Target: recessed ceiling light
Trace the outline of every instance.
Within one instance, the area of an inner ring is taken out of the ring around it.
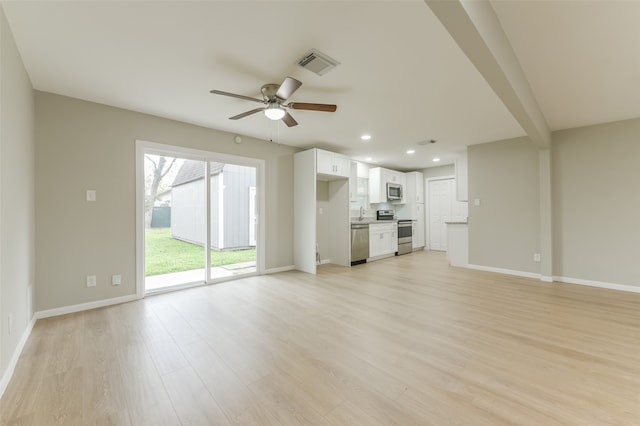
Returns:
[[[411,149],[407,150],[406,153],[410,155],[415,153],[415,150]]]
[[[370,162],[368,161],[372,161],[372,157],[367,157],[366,156],[365,161]]]
[[[440,158],[436,158],[438,157],[434,158],[431,160],[434,162],[439,162],[440,160]]]
[[[371,139],[371,135],[367,134],[363,134],[361,137],[361,140],[366,141]]]

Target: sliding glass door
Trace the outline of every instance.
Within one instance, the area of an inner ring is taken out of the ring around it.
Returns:
[[[259,189],[263,183],[263,161],[168,146],[138,141],[137,145],[138,169],[138,241],[139,264],[138,269],[139,293],[145,294],[207,283],[213,283],[260,272],[259,261],[259,207],[263,202]]]

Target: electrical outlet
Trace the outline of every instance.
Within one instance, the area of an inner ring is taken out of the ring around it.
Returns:
[[[533,258],[534,262],[539,262],[541,261],[541,257],[540,253],[534,253]]]
[[[115,286],[121,285],[122,281],[122,279],[121,275],[112,275],[111,282],[112,285]]]
[[[90,275],[86,277],[86,285],[87,287],[91,287],[96,286],[97,282],[96,277],[95,275]]]

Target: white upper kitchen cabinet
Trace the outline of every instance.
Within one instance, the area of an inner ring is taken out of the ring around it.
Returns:
[[[388,169],[384,169],[386,177],[386,182],[389,183],[393,183],[400,184],[404,186],[405,186],[406,182],[405,173],[392,170]]]
[[[349,182],[349,201],[353,203],[359,201],[358,194],[358,163],[352,160],[351,164]]]
[[[369,203],[373,204],[378,203],[382,203],[387,201],[386,192],[386,183],[382,180],[384,179],[382,171],[383,169],[379,167],[369,168]]]
[[[423,173],[419,172],[410,172],[405,174],[406,185],[405,186],[405,194],[404,198],[406,203],[424,203],[424,177]]]
[[[335,178],[350,178],[350,169],[351,161],[348,156],[319,149],[316,149],[316,157],[317,155],[316,169],[317,173],[327,177],[322,180],[331,180]]]
[[[404,204],[396,210],[398,219],[409,220],[425,219],[418,212],[417,205],[422,204],[424,208],[424,175],[420,172],[411,172],[405,174],[406,183],[404,186]]]
[[[377,167],[369,169],[369,203],[387,203],[387,183],[395,183],[403,186],[403,199],[400,201],[394,201],[393,204],[403,204],[405,201],[405,189],[406,184],[405,173],[380,167]]]

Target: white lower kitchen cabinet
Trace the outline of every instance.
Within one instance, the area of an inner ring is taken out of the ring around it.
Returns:
[[[451,266],[455,266],[468,267],[468,224],[465,222],[447,222],[447,258]]]
[[[376,258],[376,257],[392,255],[398,250],[397,235],[397,223],[374,224],[369,224],[369,258]]]
[[[425,214],[424,204],[416,204],[416,220],[414,221],[415,225],[415,231],[413,234],[413,238],[414,248],[424,248],[426,244]]]
[[[417,249],[419,246],[417,235],[417,222],[418,221],[414,220],[412,222],[412,247],[413,249]]]

